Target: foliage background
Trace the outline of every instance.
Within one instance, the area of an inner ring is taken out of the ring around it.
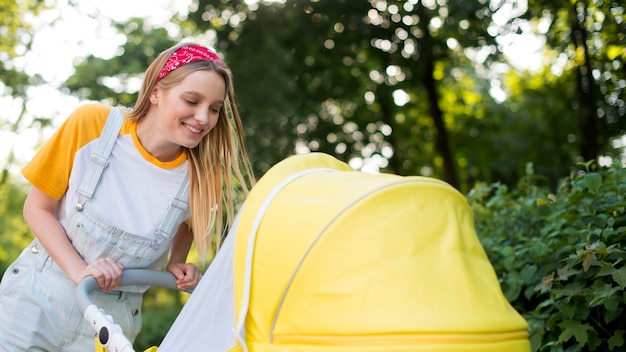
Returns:
[[[564,177],[557,191],[553,193],[548,189],[537,186],[532,164],[528,164],[526,174],[517,187],[511,188],[499,183],[477,184],[467,197],[474,210],[478,233],[500,279],[504,293],[518,311],[522,313],[529,323],[534,350],[557,351],[618,351],[624,348],[625,321],[621,318],[625,307],[626,269],[624,265],[626,238],[626,169],[618,164],[606,169],[596,170],[592,164],[581,165],[580,170]]]

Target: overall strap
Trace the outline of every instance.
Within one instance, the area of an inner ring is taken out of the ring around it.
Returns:
[[[188,169],[187,169],[175,197],[169,206],[166,214],[158,228],[155,232],[155,238],[152,244],[152,249],[157,249],[164,240],[168,240],[176,234],[181,221],[189,217],[189,205],[188,201],[189,195],[189,184]]]
[[[111,110],[99,139],[96,149],[90,156],[89,163],[86,174],[77,190],[78,200],[76,207],[78,211],[82,211],[84,204],[87,199],[91,199],[104,169],[108,164],[108,159],[115,143],[124,120],[124,118],[120,110],[114,107]]]
[[[77,191],[78,197],[77,210],[82,211],[86,200],[91,199],[98,183],[104,170],[108,164],[108,160],[124,120],[122,113],[118,108],[112,108],[100,136],[96,149],[90,156],[87,171]],[[151,245],[155,250],[164,240],[168,240],[176,234],[180,221],[186,219],[189,215],[188,209],[189,187],[188,171],[186,171],[175,197],[169,206],[166,214],[158,228],[155,232],[155,239]]]

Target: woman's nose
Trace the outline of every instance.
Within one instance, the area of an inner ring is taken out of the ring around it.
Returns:
[[[209,113],[208,109],[198,109],[198,112],[197,110],[194,117],[198,122],[202,122],[200,123],[205,124],[209,122]]]

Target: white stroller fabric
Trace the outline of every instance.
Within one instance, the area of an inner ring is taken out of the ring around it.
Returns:
[[[158,348],[159,352],[185,351],[190,352],[198,351],[209,352],[223,352],[237,345],[234,329],[234,291],[233,282],[234,272],[233,268],[234,262],[234,239],[238,221],[238,216],[233,226],[200,282],[191,295],[162,342]]]

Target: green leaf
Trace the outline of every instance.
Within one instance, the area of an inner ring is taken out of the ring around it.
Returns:
[[[624,330],[616,330],[612,336],[610,337],[608,341],[609,345],[609,348],[612,352],[615,347],[620,347],[624,345]]]
[[[615,223],[615,219],[613,217],[609,217],[607,220],[607,226],[612,227]]]
[[[520,276],[524,283],[525,282],[531,282],[532,279],[534,275],[537,271],[537,266],[535,265],[528,265],[523,268],[520,273]]]
[[[562,315],[558,314],[553,314],[553,315],[549,317],[546,323],[546,327],[549,329],[552,329],[557,323],[561,318],[562,320]]]
[[[558,343],[562,343],[567,341],[574,337],[578,343],[582,346],[586,345],[588,340],[589,332],[594,329],[588,324],[582,324],[578,321],[572,320],[568,320],[558,324],[563,330],[559,337]]]
[[[612,297],[608,299],[603,303],[605,309],[604,316],[604,320],[607,324],[614,319],[620,316],[623,309],[619,308],[619,305],[621,301],[621,297],[617,296]]]
[[[543,334],[541,333],[532,333],[530,337],[531,349],[531,351],[537,351],[541,345],[543,338]]]
[[[622,290],[618,287],[613,287],[611,284],[605,283],[604,284],[598,281],[599,286],[594,284],[594,295],[592,299],[588,303],[589,307],[593,307],[604,303],[608,299],[613,297]]]
[[[564,317],[572,319],[574,317],[575,311],[575,306],[570,304],[566,304],[559,307],[561,313]]]
[[[597,270],[596,275],[598,277],[607,276],[611,275],[617,271],[610,263],[604,263],[603,267]]]
[[[613,280],[619,285],[622,290],[626,287],[626,266],[623,266],[623,267],[615,271],[612,275]]]
[[[603,229],[602,234],[603,239],[607,239],[615,234],[615,230],[614,229],[610,227],[607,227]]]
[[[602,176],[598,173],[593,172],[595,173],[587,173],[584,178],[585,182],[586,185],[590,192],[595,193],[599,190],[602,184]]]

